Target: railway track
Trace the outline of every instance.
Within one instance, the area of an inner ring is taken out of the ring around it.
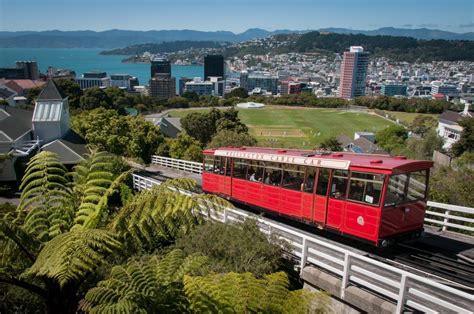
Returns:
[[[397,244],[388,251],[381,254],[377,259],[385,259],[390,264],[408,268],[418,271],[420,274],[435,278],[446,283],[471,293],[474,293],[474,263],[467,261],[440,249],[440,248],[418,242],[412,243],[401,243]]]

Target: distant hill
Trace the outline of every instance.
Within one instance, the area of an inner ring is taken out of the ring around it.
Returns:
[[[383,56],[400,61],[454,61],[461,60],[474,61],[474,41],[458,40],[418,40],[412,37],[376,36],[371,36],[360,34],[347,34],[325,33],[315,31],[301,35],[294,43],[290,45],[289,49],[296,52],[308,52],[322,50],[326,50],[337,53],[345,51],[349,46],[356,45],[361,45],[374,56]]]
[[[154,54],[165,53],[169,53],[176,52],[192,48],[221,48],[229,43],[224,42],[206,41],[171,41],[169,42],[141,44],[129,46],[124,48],[119,48],[106,51],[103,51],[99,54],[106,55],[140,55],[145,52],[149,52]]]
[[[257,28],[253,28],[237,34],[229,31],[217,31],[211,32],[191,30],[160,30],[142,31],[120,30],[116,29],[99,32],[91,31],[61,31],[57,30],[45,31],[26,31],[12,32],[0,31],[0,47],[29,48],[102,48],[106,49],[117,48],[146,43],[157,43],[171,41],[204,41],[227,42],[240,42],[258,38],[264,38],[279,34],[306,33],[310,30],[301,31],[284,29],[272,31]],[[403,29],[386,27],[375,30],[353,30],[341,28],[326,28],[319,31],[348,34],[382,35],[397,36],[406,36],[421,39],[473,40],[474,40],[474,32],[461,34],[439,30],[421,29]]]
[[[457,40],[474,40],[474,32],[462,33],[457,33],[446,31],[423,28],[416,29],[400,28],[388,27],[385,27],[374,30],[357,30],[341,28],[323,28],[318,31],[325,32],[330,32],[344,34],[362,34],[372,36],[380,35],[391,36],[414,37],[412,38],[428,40],[434,39]]]

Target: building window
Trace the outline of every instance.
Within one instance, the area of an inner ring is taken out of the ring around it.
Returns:
[[[460,134],[457,132],[446,128],[444,132],[444,137],[452,139],[456,141],[459,139]]]

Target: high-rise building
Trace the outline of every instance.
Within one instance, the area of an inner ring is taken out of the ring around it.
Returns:
[[[349,51],[344,52],[341,68],[339,91],[339,97],[347,99],[365,95],[366,83],[366,78],[369,56],[368,52],[364,52],[363,46],[351,46]]]
[[[171,65],[170,61],[163,58],[156,58],[151,60],[151,78],[155,77],[157,75],[167,75],[171,76]]]
[[[138,78],[132,76],[127,74],[113,74],[110,76],[110,80],[111,86],[113,86],[129,90],[129,91],[133,90],[133,87],[139,85],[138,80]]]
[[[96,71],[90,71],[92,72],[87,72],[83,73],[82,77],[75,80],[79,85],[81,89],[87,89],[93,87],[101,87],[105,88],[110,86],[111,84],[106,72]]]
[[[244,70],[240,75],[240,87],[244,88],[249,92],[256,88],[260,88],[261,90],[265,90],[266,92],[270,92],[275,95],[278,93],[278,87],[279,81],[278,76],[274,76],[266,74],[260,74],[254,73],[250,74]]]
[[[155,97],[167,99],[176,95],[176,83],[175,78],[167,75],[157,75],[149,80],[149,95]]]
[[[204,59],[204,80],[209,80],[209,77],[219,77],[224,78],[224,57],[221,55],[207,55]]]
[[[16,61],[16,67],[8,68],[0,68],[0,78],[11,79],[23,79],[38,80],[39,75],[38,67],[36,61]]]
[[[381,95],[388,96],[407,96],[407,85],[394,83],[388,83],[390,82],[382,84],[381,89]]]
[[[179,95],[182,95],[185,91],[185,84],[193,80],[192,78],[185,77],[181,77],[179,78],[178,87],[178,91]]]

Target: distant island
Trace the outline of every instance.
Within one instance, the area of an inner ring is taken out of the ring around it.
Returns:
[[[355,44],[363,46],[374,57],[386,57],[396,61],[412,62],[417,61],[423,62],[440,61],[474,61],[474,41],[458,40],[418,40],[412,37],[374,36],[359,34],[343,34],[313,31],[303,34],[281,34],[272,36],[268,38],[237,43],[222,43],[210,41],[178,41],[155,44],[151,43],[136,45],[102,52],[102,54],[133,55],[123,60],[123,62],[140,63],[147,63],[151,54],[166,54],[171,61],[184,59],[193,60],[197,63],[202,62],[203,56],[209,52],[223,54],[226,58],[235,57],[242,57],[246,55],[276,54],[293,52],[304,53],[319,53],[328,56],[343,52],[350,46]]]
[[[176,30],[158,30],[142,31],[120,30],[116,29],[98,32],[92,31],[61,31],[57,30],[47,31],[20,31],[16,32],[0,31],[0,48],[97,48],[110,49],[146,43],[157,43],[173,41],[208,41],[237,43],[259,38],[264,38],[281,34],[304,34],[313,30],[291,30],[285,29],[270,31],[258,28],[252,28],[240,33],[235,33],[228,31],[218,31]],[[464,33],[457,33],[446,31],[423,28],[416,29],[404,28],[385,27],[374,30],[357,30],[341,28],[323,28],[318,31],[342,34],[360,34],[372,36],[401,36],[427,40],[435,39],[454,40],[474,40],[474,32]]]

